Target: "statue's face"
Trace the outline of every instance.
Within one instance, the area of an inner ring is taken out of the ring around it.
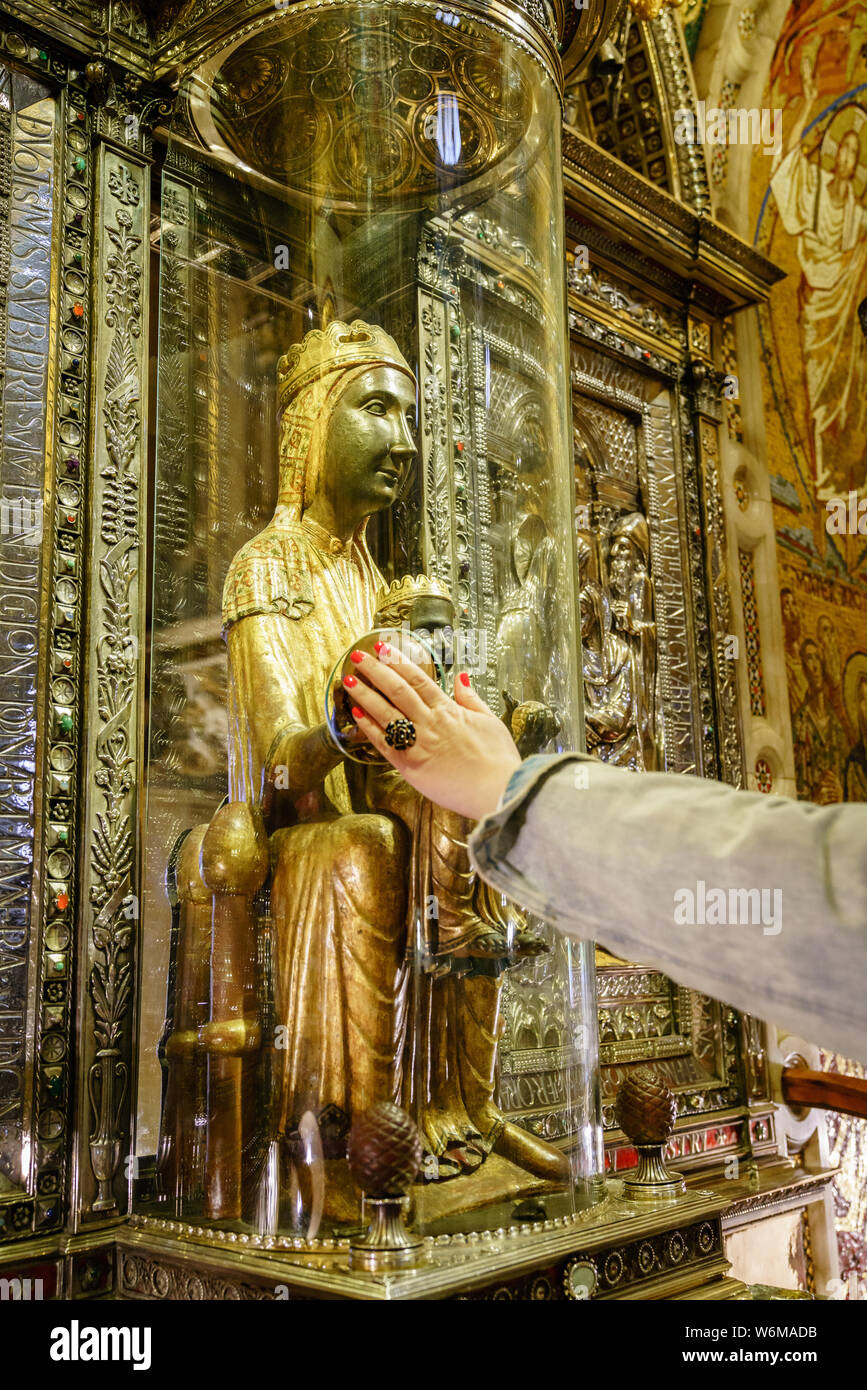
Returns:
[[[328,430],[325,449],[325,464],[319,485],[343,511],[363,516],[388,508],[394,501],[416,451],[414,435],[416,411],[416,398],[414,384],[405,373],[390,367],[376,367],[366,372],[346,389],[335,407]]]
[[[614,587],[620,592],[627,590],[631,581],[633,568],[632,555],[632,549],[630,543],[624,536],[614,541],[610,553],[610,559],[611,577]]]

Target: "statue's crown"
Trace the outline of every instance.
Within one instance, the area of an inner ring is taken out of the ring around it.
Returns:
[[[350,325],[334,320],[323,330],[310,330],[300,343],[293,344],[278,363],[277,376],[278,408],[282,411],[301,390],[327,372],[349,367],[365,365],[391,365],[412,376],[412,371],[394,340],[381,327],[356,320]]]

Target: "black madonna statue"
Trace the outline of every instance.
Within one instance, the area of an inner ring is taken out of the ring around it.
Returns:
[[[344,1158],[352,1117],[381,1100],[400,1104],[419,1125],[425,1154],[418,1193],[433,1218],[566,1185],[570,1166],[560,1151],[504,1119],[494,1100],[502,973],[524,956],[545,949],[471,873],[466,846],[468,823],[419,797],[389,766],[344,756],[362,750],[359,730],[340,746],[324,717],[324,691],[336,664],[373,628],[398,619],[436,591],[423,577],[386,586],[366,544],[367,519],[395,502],[414,456],[415,377],[394,341],[378,326],[334,322],[292,347],[279,363],[279,496],[273,519],[235,556],[226,579],[222,609],[229,664],[229,798],[212,820],[189,833],[176,852],[178,943],[175,997],[165,1047],[167,1077],[159,1162],[178,1190],[203,1192],[206,1215],[236,1219],[250,1211],[252,1168],[241,1156],[262,1139],[278,1154],[282,1190],[304,1188],[303,1154],[320,1153],[318,1187],[324,1220],[357,1220],[358,1200]],[[271,940],[271,990],[262,985],[262,930]],[[205,1115],[205,1152],[194,1131],[197,1111]],[[262,1136],[262,1113],[270,1114],[270,1133]]]

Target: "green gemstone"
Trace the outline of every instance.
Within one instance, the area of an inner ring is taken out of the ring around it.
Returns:
[[[58,1075],[49,1078],[47,1082],[47,1090],[50,1096],[54,1098],[60,1094],[62,1081],[62,1077]]]
[[[75,169],[79,172],[83,172],[86,168],[86,159],[82,156],[80,156],[75,159],[74,163]]]
[[[75,572],[76,564],[74,557],[67,556],[65,561],[66,569],[70,572]]]
[[[68,829],[63,828],[58,831],[58,841],[63,844],[67,844],[69,837]]]
[[[65,732],[71,732],[73,728],[73,720],[71,715],[65,713],[60,720],[60,727]]]
[[[73,264],[80,266],[83,260],[81,252],[75,252],[72,257]]]
[[[39,50],[38,55],[38,59],[44,62],[48,60],[48,53],[44,50]]]
[[[53,963],[54,971],[59,974],[64,972],[65,968],[65,963],[63,959],[56,959]]]

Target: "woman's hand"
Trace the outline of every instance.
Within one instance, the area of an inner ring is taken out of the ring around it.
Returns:
[[[470,688],[469,677],[462,673],[455,682],[455,699],[450,699],[417,665],[401,660],[385,647],[378,658],[361,653],[352,654],[359,675],[346,677],[343,684],[353,703],[353,718],[372,744],[415,790],[437,804],[476,821],[496,808],[510,777],[522,760],[508,729]],[[410,719],[416,730],[416,743],[410,748],[401,752],[387,745],[384,732],[391,720]]]

